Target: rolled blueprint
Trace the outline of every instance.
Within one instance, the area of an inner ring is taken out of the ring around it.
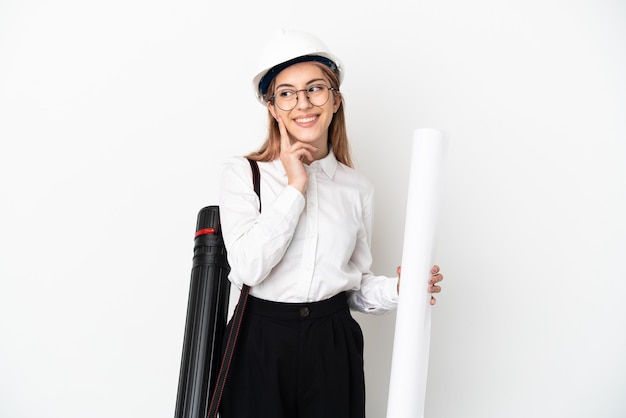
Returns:
[[[413,140],[405,224],[399,300],[396,318],[387,412],[387,418],[423,418],[424,412],[431,328],[430,294],[428,290],[428,280],[431,268],[434,264],[434,251],[443,176],[443,168],[447,147],[447,140],[442,132],[434,129],[415,129]]]

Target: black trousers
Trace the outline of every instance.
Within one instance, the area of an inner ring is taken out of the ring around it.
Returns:
[[[363,336],[360,326],[352,317],[346,302],[346,293],[341,293],[330,299],[318,302],[298,304],[270,302],[249,296],[239,338],[222,400],[220,418],[365,418],[365,389],[363,365]]]

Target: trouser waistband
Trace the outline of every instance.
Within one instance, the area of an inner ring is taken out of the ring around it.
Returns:
[[[347,301],[347,295],[344,291],[332,297],[322,301],[303,303],[287,303],[264,300],[249,295],[246,304],[246,311],[254,314],[272,317],[282,319],[313,319],[327,316],[348,308]]]

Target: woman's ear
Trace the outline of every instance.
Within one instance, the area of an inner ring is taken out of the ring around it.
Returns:
[[[267,104],[268,111],[271,113],[275,120],[277,119],[277,114],[276,114],[274,106],[269,102]]]
[[[336,113],[341,105],[342,101],[342,97],[341,93],[333,92],[332,92],[334,97],[333,112],[334,113]]]

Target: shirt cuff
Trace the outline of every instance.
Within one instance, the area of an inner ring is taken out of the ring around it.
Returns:
[[[398,283],[397,279],[388,279],[383,287],[383,298],[384,302],[383,303],[387,309],[395,309],[397,306],[399,297],[398,292]]]
[[[300,214],[304,208],[305,204],[305,198],[301,192],[292,186],[288,185],[272,204],[275,210],[288,216],[292,211],[296,218],[299,218]]]

